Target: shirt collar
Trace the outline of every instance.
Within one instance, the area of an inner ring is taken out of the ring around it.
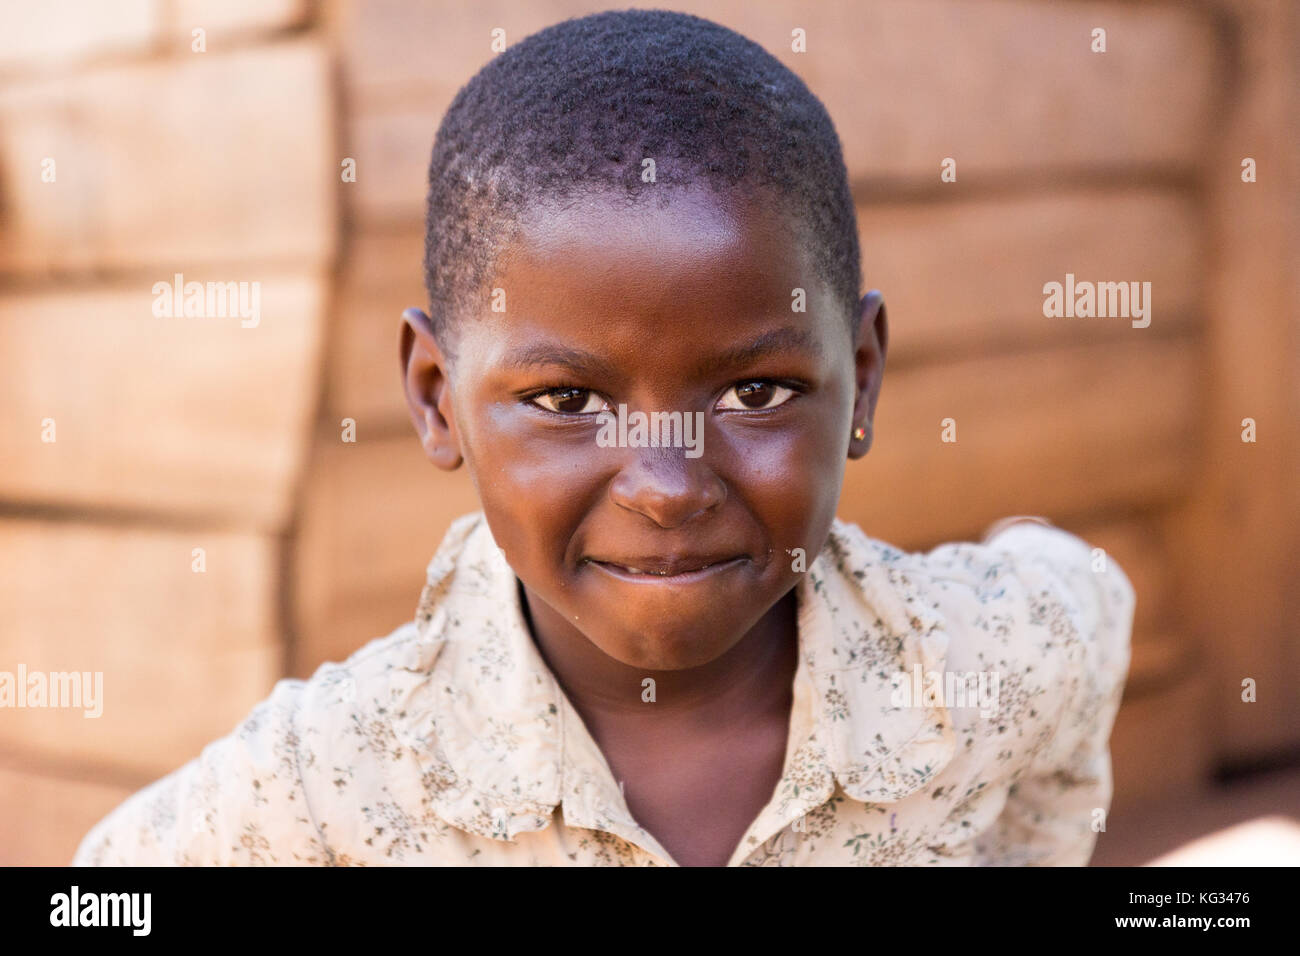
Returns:
[[[498,840],[545,828],[561,805],[566,824],[614,833],[668,856],[652,837],[636,824],[601,752],[534,645],[524,619],[516,579],[480,511],[456,520],[429,565],[414,624],[414,639],[404,646],[404,657],[389,670],[387,713],[398,739],[412,752],[422,771],[421,799],[442,819],[461,830]],[[786,768],[773,799],[750,830],[775,831],[794,817],[826,802],[837,785],[851,798],[864,802],[893,802],[923,787],[943,769],[955,753],[955,735],[948,711],[940,704],[894,705],[894,688],[915,671],[942,671],[950,640],[938,617],[915,596],[900,551],[866,537],[856,526],[835,520],[826,545],[797,584],[799,655]]]

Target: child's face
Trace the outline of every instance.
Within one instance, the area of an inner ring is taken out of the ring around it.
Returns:
[[[674,192],[663,209],[655,201],[630,209],[589,196],[571,208],[532,212],[504,253],[488,290],[504,290],[504,310],[460,321],[454,366],[442,357],[421,312],[408,317],[403,349],[409,403],[430,459],[445,468],[467,461],[494,538],[525,587],[534,624],[580,635],[623,664],[650,670],[674,670],[707,664],[734,646],[797,583],[796,548],[809,565],[826,539],[838,502],[846,458],[865,454],[884,360],[885,320],[878,294],[865,296],[855,319],[862,323],[856,347],[846,317],[818,278],[792,228],[766,204],[698,190]],[[601,447],[599,410],[704,414],[699,453],[683,447]],[[793,310],[798,288],[806,292],[806,311]],[[866,439],[851,439],[857,426],[867,428]]]

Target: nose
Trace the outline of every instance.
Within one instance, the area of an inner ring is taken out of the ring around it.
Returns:
[[[632,457],[610,483],[610,498],[622,508],[645,515],[661,527],[667,529],[679,527],[697,515],[719,506],[726,498],[726,486],[702,458],[687,458],[683,448],[652,448],[627,449]]]

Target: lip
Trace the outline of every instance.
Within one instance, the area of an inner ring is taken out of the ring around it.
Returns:
[[[671,559],[655,558],[629,559],[626,563],[588,558],[587,562],[605,573],[624,581],[640,584],[684,584],[704,580],[724,573],[748,561],[747,556],[740,555],[728,557],[706,557]]]

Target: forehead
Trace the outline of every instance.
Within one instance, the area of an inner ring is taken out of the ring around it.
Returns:
[[[633,206],[616,194],[586,193],[563,205],[534,205],[519,220],[513,237],[502,250],[493,287],[505,289],[508,314],[514,319],[536,320],[562,315],[581,325],[582,318],[599,316],[605,325],[623,318],[636,321],[638,326],[675,325],[684,314],[724,316],[776,311],[790,319],[795,288],[803,288],[811,314],[814,304],[829,305],[827,291],[818,284],[798,227],[762,194],[722,193],[699,187],[667,189]]]

